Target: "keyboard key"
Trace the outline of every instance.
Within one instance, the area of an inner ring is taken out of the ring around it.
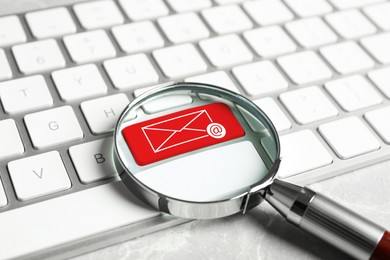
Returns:
[[[357,110],[378,104],[382,103],[382,98],[375,90],[371,85],[363,76],[359,75],[356,75],[348,77],[339,79],[332,81],[330,81],[325,84],[325,87],[336,100],[344,110],[349,111],[353,111]]]
[[[255,22],[262,26],[264,26],[283,23],[291,20],[295,17],[289,10],[281,1],[277,0],[258,0],[256,1],[243,2],[243,6],[245,10],[251,17]]]
[[[6,206],[8,202],[7,199],[6,195],[5,194],[1,180],[0,178],[0,208]]]
[[[36,149],[40,149],[61,144],[72,141],[82,139],[84,135],[72,108],[69,106],[64,106],[56,108],[26,115],[24,119],[27,129],[33,144]]]
[[[329,1],[339,9],[346,9],[358,7],[367,5],[382,2],[386,0],[331,0]]]
[[[370,71],[368,74],[368,76],[373,83],[385,94],[387,98],[390,98],[390,68],[383,68],[378,70]]]
[[[281,57],[277,59],[277,62],[288,75],[292,81],[293,81],[297,84],[304,84],[309,83],[315,81],[327,79],[332,76],[332,72],[323,61],[319,58],[317,54],[312,51],[305,51],[303,52],[297,53]]]
[[[172,8],[175,12],[180,12],[195,11],[206,8],[211,6],[211,1],[209,0],[199,0],[195,1],[191,0],[167,0],[168,3]]]
[[[319,126],[319,131],[321,134],[327,141],[338,156],[342,159],[347,159],[380,149],[380,144],[376,138],[362,122],[358,117],[354,116],[327,123]]]
[[[183,95],[172,95],[163,97],[156,100],[154,100],[142,106],[143,109],[146,113],[151,114],[155,113],[182,106],[187,105],[192,103],[192,99],[191,96],[182,94]],[[148,87],[137,89],[134,92],[134,97],[138,97],[142,94],[156,87],[157,86],[150,86],[152,87]]]
[[[116,5],[114,1],[105,0],[101,1],[96,1],[85,3],[76,4],[73,9],[77,17],[81,24],[85,29],[90,30],[120,24],[124,22],[124,18]]]
[[[68,175],[58,151],[53,151],[51,152],[45,153],[12,161],[8,163],[8,168],[16,194],[19,200],[24,201],[40,197],[71,188],[71,183]]]
[[[226,4],[237,3],[245,1],[246,0],[214,0],[217,4],[222,5]]]
[[[286,4],[290,6],[293,11],[299,16],[304,17],[312,16],[316,16],[324,14],[331,12],[333,8],[331,6],[327,1],[323,0],[309,0],[311,1],[303,0],[285,0]]]
[[[281,109],[271,97],[267,97],[260,99],[252,101],[259,107],[259,108],[265,112],[267,116],[271,119],[277,131],[279,132],[290,129],[292,126],[290,121],[282,111]]]
[[[237,87],[236,86],[229,77],[225,71],[216,71],[214,72],[213,72],[196,76],[185,79],[185,82],[195,82],[208,84],[217,86],[222,87],[237,93],[240,93]]]
[[[291,22],[286,24],[286,28],[294,38],[298,41],[300,45],[306,48],[309,48],[336,42],[338,38],[328,26],[318,17],[303,19]]]
[[[383,30],[388,31],[386,30],[390,30],[390,3],[386,2],[387,3],[383,3],[375,5],[368,6],[363,9],[364,13],[379,27]]]
[[[53,39],[49,39],[45,40],[37,41],[14,46],[12,47],[12,51],[14,55],[15,59],[20,71],[25,74],[29,74],[41,72],[61,68],[65,66],[65,61],[60,49],[59,48],[57,42]]]
[[[339,35],[346,39],[351,39],[375,33],[377,31],[375,26],[357,10],[346,10],[348,11],[343,11],[335,13],[330,14],[325,17],[326,21],[336,30]]]
[[[324,47],[320,49],[320,52],[333,67],[336,71],[342,74],[347,74],[364,70],[372,68],[374,65],[374,61],[354,42],[343,42],[340,43]]]
[[[212,8],[206,9],[201,12],[203,17],[214,31],[219,34],[223,34],[242,31],[248,29],[252,28],[252,23],[242,10],[236,5],[227,5],[225,6],[220,6]]]
[[[1,159],[16,155],[20,155],[24,153],[24,147],[21,140],[18,130],[15,123],[13,119],[8,119],[4,120],[0,120],[0,132],[1,133],[0,140],[1,145],[0,148],[0,159]],[[1,204],[1,193],[0,195],[0,206]],[[1,192],[1,182],[0,184],[0,194]]]
[[[162,213],[157,211],[148,209],[135,198],[128,190],[122,182],[117,182],[103,185],[30,205],[0,214],[0,244],[8,250],[0,250],[0,259],[7,259],[21,257],[25,257],[37,251],[62,245],[70,241],[74,241],[119,228],[157,216]],[[39,234],[35,236],[32,243],[31,236],[27,234]],[[9,234],[26,234],[22,236],[12,236]]]
[[[65,7],[60,7],[58,8],[50,9],[27,13],[25,17],[31,31],[34,37],[40,39],[59,36],[67,34],[74,33],[77,31],[76,26],[71,17],[68,11]]]
[[[386,64],[390,63],[390,53],[388,47],[389,45],[390,47],[390,33],[382,33],[384,34],[375,35],[361,39],[361,43],[364,47],[366,49],[370,52],[372,56],[381,63]]]
[[[127,15],[131,20],[136,21],[147,19],[151,19],[155,18],[169,14],[169,10],[163,2],[162,0],[118,0]]]
[[[3,49],[0,49],[0,81],[3,80],[8,79],[12,77],[12,72],[8,62],[7,58]]]
[[[218,68],[223,68],[242,63],[250,61],[253,59],[253,56],[249,50],[240,38],[236,35],[225,35],[201,41],[199,45],[210,61],[212,65]]]
[[[123,57],[105,61],[104,63],[104,67],[109,75],[110,78],[116,88],[121,89],[126,89],[153,84],[158,82],[159,77],[156,71],[150,62],[145,54],[135,54],[135,55]]]
[[[280,95],[280,99],[285,106],[292,115],[297,122],[301,124],[306,124],[325,119],[333,117],[338,115],[338,111],[337,109],[317,86],[312,86],[283,93]]]
[[[115,57],[116,51],[106,33],[102,30],[96,30],[98,31],[93,31],[81,33],[65,36],[63,40],[68,51],[73,61],[77,63],[82,63],[91,62],[103,59]]]
[[[207,68],[207,65],[202,58],[199,53],[192,44],[184,44],[157,50],[153,52],[153,56],[156,61],[163,72],[168,78],[178,78],[200,73],[205,72]]]
[[[0,95],[3,106],[6,113],[11,114],[23,112],[49,107],[53,104],[53,100],[50,93],[47,85],[42,75],[34,75],[36,76],[31,76],[8,81],[0,83]]]
[[[0,17],[0,47],[3,47],[15,44],[26,42],[27,38],[23,28],[19,19],[17,16],[13,15],[13,16]]]
[[[112,131],[120,115],[125,108],[129,104],[129,100],[125,94],[121,93],[113,95],[82,102],[80,106],[82,111],[91,130],[95,134],[100,134]]]
[[[258,55],[265,58],[270,57],[276,56],[293,52],[297,49],[296,45],[284,31],[278,26],[269,26],[271,27],[259,28],[255,29],[244,32],[243,35],[245,39],[255,51]]]
[[[71,158],[76,169],[78,175],[82,183],[86,184],[94,182],[112,177],[117,176],[117,172],[113,169],[111,160],[112,154],[112,148],[113,138],[106,138],[70,147],[69,152]]]
[[[233,74],[245,91],[247,93],[251,96],[257,96],[266,94],[285,89],[288,87],[288,83],[283,77],[280,73],[270,61],[262,61],[259,62],[243,65],[232,69]]]
[[[117,26],[112,28],[112,32],[121,49],[127,53],[133,53],[142,51],[146,51],[152,49],[162,47],[164,46],[164,41],[152,22],[148,21],[143,22],[133,23]]]
[[[364,116],[365,118],[375,130],[382,138],[385,142],[389,144],[390,142],[390,126],[388,123],[388,118],[390,118],[390,107],[388,106],[379,109],[367,112]]]
[[[318,168],[331,164],[333,162],[332,158],[328,152],[313,133],[309,130],[303,130],[301,131],[281,136],[280,138],[281,146],[281,158],[283,158],[278,173],[278,177],[283,179],[294,175]]]
[[[202,39],[208,37],[210,33],[199,17],[194,13],[184,13],[182,14],[172,15],[158,19],[158,24],[162,29],[169,40],[174,43],[180,43]]]
[[[107,91],[107,87],[95,64],[86,65],[75,67],[53,72],[52,74],[52,78],[58,91],[60,95],[62,100],[66,101],[70,101],[87,98],[106,93]]]

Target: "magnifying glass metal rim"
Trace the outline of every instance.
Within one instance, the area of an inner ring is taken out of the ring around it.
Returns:
[[[264,112],[250,100],[232,91],[209,84],[185,82],[171,82],[166,84],[160,85],[144,93],[132,101],[124,110],[120,116],[115,127],[114,136],[114,160],[117,170],[121,169],[120,174],[122,180],[129,189],[138,197],[156,209],[175,216],[186,218],[195,218],[199,219],[218,218],[234,214],[238,212],[243,211],[258,205],[262,200],[263,196],[252,196],[253,194],[258,193],[267,188],[274,181],[280,162],[280,144],[277,132],[272,122]],[[121,125],[128,115],[133,109],[141,107],[145,102],[154,97],[168,93],[173,93],[186,90],[193,91],[197,93],[216,95],[242,107],[257,118],[260,118],[267,123],[271,134],[274,139],[276,147],[276,152],[275,161],[266,176],[256,183],[249,187],[247,191],[228,199],[206,202],[188,201],[168,196],[150,188],[133,176],[129,169],[127,168],[119,151],[120,143],[122,139],[118,138],[121,133]]]

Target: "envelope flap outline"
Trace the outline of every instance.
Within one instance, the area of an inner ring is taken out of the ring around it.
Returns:
[[[149,125],[142,127],[142,130],[149,144],[154,152],[155,153],[203,138],[208,137],[206,129],[207,125],[213,122],[213,121],[206,110],[197,111],[182,115]]]

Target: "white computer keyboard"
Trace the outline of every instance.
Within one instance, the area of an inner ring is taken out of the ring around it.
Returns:
[[[0,231],[0,259],[21,256],[31,258],[70,256],[184,222],[146,208],[128,194],[111,165],[111,131],[122,109],[133,99],[151,86],[170,81],[188,81],[203,82],[222,86],[249,97],[270,116],[281,136],[282,162],[279,177],[296,183],[307,184],[390,158],[390,67],[386,67],[390,62],[390,2],[378,0],[260,0],[254,1],[212,0],[102,0],[0,17],[0,96],[2,108],[0,112]],[[162,104],[148,112],[153,112],[173,104]]]

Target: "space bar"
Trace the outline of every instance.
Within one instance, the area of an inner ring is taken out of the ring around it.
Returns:
[[[45,201],[5,212],[0,214],[0,244],[2,249],[0,251],[0,259],[5,259],[24,256],[28,254],[96,234],[143,220],[159,215],[159,212],[149,209],[144,206],[127,191],[125,186],[119,181]]]

